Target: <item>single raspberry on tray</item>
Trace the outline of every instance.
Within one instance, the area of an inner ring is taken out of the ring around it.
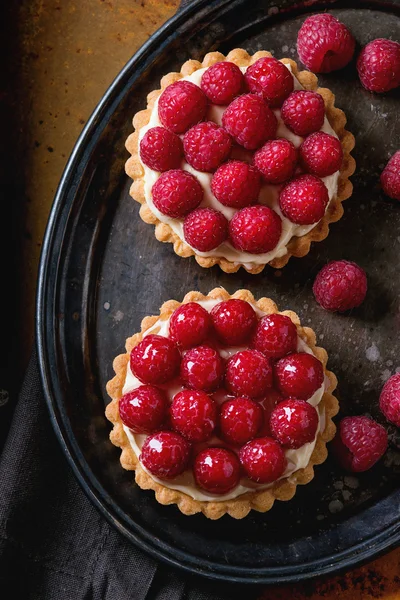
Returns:
[[[245,94],[237,98],[231,102],[224,112],[222,118],[223,126],[238,144],[249,150],[253,150],[260,147],[266,140],[275,138],[277,127],[277,121],[276,117],[272,111],[261,98],[253,94]]]
[[[317,275],[313,285],[313,292],[316,300],[321,306],[327,310],[332,311],[344,312],[360,305],[365,298],[367,290],[367,279],[364,270],[355,263],[344,260],[339,261],[332,261],[325,265]]]
[[[400,373],[397,373],[389,378],[384,385],[379,398],[380,409],[388,421],[400,428]]]
[[[215,447],[210,447],[201,451],[194,460],[193,471],[196,482],[198,486],[208,492],[215,494],[224,494],[228,492],[238,485],[240,478],[240,463],[235,453],[228,449]]]
[[[178,433],[167,431],[161,431],[147,437],[143,445],[139,459],[146,469],[155,476],[161,479],[169,479],[175,477],[183,472],[186,468],[189,462],[191,445]]]
[[[266,182],[272,184],[278,184],[283,183],[292,177],[296,169],[297,157],[297,151],[295,147],[289,140],[283,139],[270,140],[256,152],[254,156],[254,163]]]
[[[140,434],[153,432],[160,428],[164,421],[168,410],[169,404],[166,396],[163,390],[151,385],[142,385],[132,391],[123,395],[119,402],[119,411],[122,422],[134,432]]]
[[[361,472],[370,469],[383,455],[387,449],[388,441],[386,430],[382,426],[366,416],[344,417],[340,423],[335,437],[332,443],[332,447],[339,461],[344,468],[353,472]]]
[[[222,436],[228,443],[241,446],[255,437],[263,424],[263,410],[259,403],[244,397],[239,397],[227,401],[222,404],[220,412],[220,428]]]
[[[217,419],[217,407],[213,399],[204,392],[197,390],[183,390],[175,395],[171,405],[171,422],[173,429],[179,433],[189,441],[198,443],[207,441],[211,436],[215,428]]]
[[[228,105],[240,92],[242,88],[244,79],[241,71],[239,67],[233,63],[228,61],[224,61],[215,64],[210,67],[203,73],[201,81],[201,88],[211,102],[218,105]]]
[[[228,360],[226,368],[225,379],[227,389],[234,395],[247,396],[251,398],[261,398],[273,384],[272,371],[272,366],[270,360],[256,350],[244,350],[236,353]]]
[[[185,219],[183,226],[184,237],[188,244],[200,252],[207,252],[215,249],[227,239],[228,235],[228,222],[224,215],[220,212],[210,208],[198,208],[190,213]]]
[[[158,114],[162,125],[171,131],[177,134],[183,133],[191,127],[202,120],[205,116],[207,108],[207,99],[201,88],[189,81],[180,80],[173,83],[166,88],[159,97],[158,104]]]
[[[395,199],[400,201],[400,149],[391,157],[386,166],[381,174],[380,179],[383,190],[390,198]]]
[[[252,166],[245,162],[238,160],[230,160],[219,167],[212,178],[211,185],[212,192],[219,202],[225,206],[236,208],[243,208],[257,202],[261,187],[261,178],[259,172]]]
[[[279,403],[273,411],[271,415],[270,422],[271,431],[274,438],[283,446],[287,448],[294,449],[299,448],[305,444],[311,442],[315,439],[319,421],[317,410],[311,405],[307,401],[290,398]]]
[[[180,166],[183,159],[183,147],[181,139],[173,133],[162,127],[153,127],[146,132],[140,142],[140,158],[144,165],[156,171],[164,172],[172,169],[176,169]]]
[[[272,483],[281,477],[286,469],[287,461],[283,450],[280,444],[270,437],[256,438],[243,446],[240,452],[240,461],[248,477],[252,480],[258,483]]]
[[[257,324],[257,316],[253,308],[249,303],[239,299],[229,299],[229,300],[221,302],[214,307],[211,312],[211,317],[215,330],[220,341],[228,346],[238,346],[247,342],[251,336]]]
[[[328,190],[323,181],[314,175],[308,174],[304,174],[293,179],[280,191],[279,203],[282,213],[291,221],[296,224],[303,225],[310,225],[316,223],[321,220],[325,213],[325,210],[329,200]]]
[[[274,366],[274,374],[276,386],[279,392],[286,398],[295,398],[304,400],[308,400],[323,385],[324,379],[324,372],[322,364],[316,357],[308,353],[301,352],[291,354],[279,360]]]
[[[326,177],[340,170],[343,158],[343,152],[341,144],[338,138],[332,135],[322,132],[317,132],[308,136],[300,146],[300,162],[305,171],[319,177]]]
[[[238,211],[233,217],[229,223],[229,229],[230,239],[234,247],[242,251],[254,254],[259,254],[268,252],[274,249],[277,245],[281,236],[282,230],[282,222],[278,214],[269,207],[262,205],[257,205],[244,208]]]
[[[288,354],[296,351],[298,338],[296,326],[288,316],[280,314],[271,314],[262,317],[258,323],[251,343],[252,347],[261,352],[266,356],[274,359],[278,359]]]
[[[203,198],[203,189],[196,177],[186,171],[179,169],[175,169],[163,173],[157,180],[152,188],[152,193],[153,203],[160,212],[172,218],[180,218],[186,215],[200,204]]]
[[[206,345],[202,345],[191,349],[186,352],[182,360],[181,367],[181,377],[185,386],[191,389],[195,389],[208,392],[215,391],[220,385],[222,381],[224,372],[224,367],[222,358],[216,350]]]
[[[232,145],[232,140],[226,131],[213,122],[207,121],[194,126],[184,135],[183,142],[184,151],[187,162],[196,170],[206,172],[214,172],[229,155]]]
[[[383,93],[400,86],[400,43],[387,39],[379,38],[368,43],[362,50],[358,58],[357,65],[358,72],[361,83],[367,90],[379,93]]]
[[[178,373],[181,359],[178,348],[172,340],[158,335],[149,334],[136,346],[132,350],[130,354],[130,367],[133,373],[138,379],[144,383],[155,384],[165,383],[170,380]]]
[[[306,136],[321,129],[324,123],[325,113],[325,105],[322,96],[316,92],[304,90],[299,90],[293,92],[285,101],[282,107],[281,114],[284,124],[297,135],[302,136]]]
[[[210,315],[201,305],[196,302],[190,302],[182,305],[174,311],[171,317],[169,325],[169,334],[171,338],[179,346],[184,349],[199,345],[206,339],[212,327],[212,321]]]
[[[272,57],[264,57],[259,59],[253,64],[248,67],[245,74],[245,80],[250,91],[251,92],[260,96],[265,100],[270,107],[275,108],[280,107],[287,96],[293,91],[294,83],[292,74],[283,63]]]

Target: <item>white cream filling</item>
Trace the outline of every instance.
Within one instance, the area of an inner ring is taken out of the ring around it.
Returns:
[[[276,247],[270,252],[259,254],[253,254],[236,250],[229,241],[224,242],[217,248],[209,252],[203,252],[193,249],[198,255],[206,257],[223,257],[236,264],[243,264],[249,269],[256,265],[267,263],[286,254],[287,250],[287,245],[293,236],[298,237],[308,233],[316,224],[301,226],[291,222],[281,212],[278,199],[280,186],[265,184],[261,188],[259,202],[272,208],[280,217],[282,221],[282,234]],[[167,223],[180,239],[186,243],[183,232],[183,220],[171,218],[160,212],[154,205],[151,190],[161,173],[153,170],[142,163],[145,175],[144,191],[147,204],[155,216],[162,222]],[[180,167],[196,176],[204,190],[204,197],[200,207],[211,207],[220,211],[230,220],[237,211],[220,203],[212,193],[211,186],[212,174],[196,170],[183,160]],[[304,138],[297,136],[286,127],[281,118],[281,112],[278,108],[274,112],[278,120],[278,128],[276,138],[281,137],[290,140],[298,149]],[[328,190],[329,200],[327,208],[337,191],[339,171],[327,177],[322,178]],[[141,128],[139,135],[140,141],[148,129],[161,125],[158,114],[158,98],[151,112],[149,124]],[[226,107],[211,105],[206,118],[221,125],[222,115]],[[196,70],[192,75],[182,78],[199,86],[205,69]],[[326,116],[321,131],[337,137]],[[297,78],[292,75],[294,80],[294,89],[303,89]],[[247,67],[241,67],[242,73],[246,71]],[[288,69],[291,73],[290,65],[285,65]],[[238,158],[245,160],[246,151],[243,157]]]

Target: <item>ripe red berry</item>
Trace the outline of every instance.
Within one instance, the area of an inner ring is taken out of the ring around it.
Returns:
[[[266,396],[261,399],[257,399],[257,404],[259,404],[263,410],[263,425],[258,433],[258,437],[271,437],[270,420],[271,415],[274,409],[278,403],[284,400],[280,393],[274,388],[270,388],[267,392]]]
[[[255,437],[262,426],[263,420],[263,410],[259,403],[244,397],[241,397],[226,401],[222,404],[220,412],[220,429],[223,438],[229,443],[241,446]]]
[[[340,423],[335,437],[332,443],[332,447],[339,461],[344,468],[353,472],[361,472],[370,469],[383,455],[387,448],[388,442],[387,433],[383,427],[371,419],[365,416],[356,416],[352,417],[345,417]]]
[[[212,178],[211,187],[213,193],[219,202],[225,206],[236,208],[242,208],[248,206],[257,202],[261,187],[261,178],[259,172],[253,167],[247,163],[237,160],[232,160],[221,165],[217,170]]]
[[[282,213],[293,223],[301,225],[310,225],[316,223],[321,220],[324,215],[329,199],[328,191],[323,181],[314,175],[307,174],[301,175],[291,180],[281,191],[279,197],[279,203]]]
[[[186,171],[179,169],[175,169],[162,174],[157,180],[152,188],[152,193],[153,203],[160,212],[172,218],[180,218],[186,215],[200,204],[203,198],[203,189],[196,177]]]
[[[181,347],[185,349],[201,344],[207,337],[212,326],[211,318],[209,314],[201,305],[196,302],[189,302],[176,309],[171,316],[169,326],[169,334],[172,340]]]
[[[181,139],[173,133],[162,127],[155,127],[148,130],[144,135],[140,142],[140,157],[143,164],[153,170],[162,172],[174,169],[179,168],[183,157],[183,147]]]
[[[228,222],[224,215],[220,212],[210,208],[198,208],[190,213],[185,219],[183,226],[184,238],[189,245],[200,252],[207,252],[215,249],[227,239],[228,235]]]
[[[210,392],[215,391],[221,384],[224,370],[222,358],[217,351],[209,346],[203,345],[191,349],[186,352],[182,360],[181,367],[181,377],[185,386],[191,389],[195,389]]]
[[[247,396],[251,398],[261,398],[273,384],[271,362],[262,354],[255,350],[244,350],[236,353],[228,360],[226,368],[225,380],[227,389],[234,395],[241,396]]]
[[[151,385],[142,385],[134,390],[122,396],[119,402],[119,411],[122,422],[135,433],[150,433],[160,428],[166,416],[168,409],[168,401],[164,392],[156,387]]]
[[[256,152],[254,156],[254,161],[255,165],[260,172],[267,183],[274,184],[279,184],[284,182],[291,178],[295,172],[297,160],[297,151],[293,144],[288,140],[284,139],[278,139],[276,140],[268,141],[265,145]]]
[[[300,147],[300,158],[301,164],[304,170],[319,177],[326,177],[340,170],[343,158],[343,151],[339,139],[329,134],[322,132],[316,132],[306,138]]]
[[[380,177],[381,184],[384,192],[388,196],[393,199],[400,200],[400,150],[393,155],[387,164],[382,173]]]
[[[230,239],[234,247],[242,251],[254,254],[259,254],[268,252],[274,249],[277,245],[281,236],[282,230],[282,223],[278,214],[269,207],[262,205],[257,205],[244,208],[238,211],[233,217],[229,223],[229,229]]]
[[[226,131],[221,127],[212,122],[208,121],[194,126],[184,135],[183,143],[186,160],[192,167],[200,171],[209,172],[213,172],[220,166],[222,162],[228,158],[232,145],[232,140]]]
[[[296,326],[289,317],[281,314],[271,314],[263,317],[259,320],[251,343],[252,347],[261,352],[266,356],[270,358],[277,359],[296,351],[298,338]]]
[[[284,452],[280,444],[273,439],[268,437],[262,437],[249,442],[240,450],[240,461],[248,477],[255,482],[264,484],[274,482],[282,476],[286,468],[287,462]]]
[[[311,354],[305,353],[294,353],[280,359],[274,366],[274,373],[277,389],[286,398],[296,398],[304,400],[308,400],[323,385],[324,379],[324,372],[322,364],[316,357]]]
[[[364,270],[355,263],[344,260],[339,261],[332,261],[323,267],[316,277],[313,286],[313,291],[316,301],[325,309],[331,311],[343,312],[359,306],[365,298],[367,290],[367,279]]]
[[[218,105],[227,105],[240,93],[243,83],[243,75],[239,67],[233,63],[228,61],[224,61],[215,64],[210,67],[203,73],[201,81],[201,88],[211,102]]]
[[[321,129],[324,123],[325,113],[325,105],[322,96],[316,92],[304,90],[299,90],[293,92],[285,101],[281,110],[281,115],[285,125],[298,136],[306,136]]]
[[[369,42],[361,51],[357,62],[357,68],[360,80],[362,84],[367,90],[379,93],[383,93],[400,86],[400,43],[391,40],[380,38]]]
[[[215,428],[217,419],[217,408],[213,399],[208,396],[205,392],[196,390],[183,390],[176,394],[171,405],[171,423],[174,430],[191,442],[205,442],[210,438]]]
[[[261,98],[253,94],[247,94],[238,97],[227,107],[223,114],[222,121],[224,127],[237,143],[249,150],[253,150],[260,147],[266,140],[275,138],[277,127],[277,119],[272,111]]]
[[[177,134],[183,133],[191,127],[202,120],[205,116],[207,108],[207,99],[205,95],[199,87],[191,82],[181,80],[173,83],[164,90],[159,98],[158,105],[158,113],[161,123],[169,130]]]
[[[293,76],[283,63],[272,57],[265,57],[259,59],[253,64],[248,67],[245,74],[245,80],[250,91],[251,92],[260,96],[273,108],[280,107],[285,99],[293,90],[294,85]]]
[[[214,328],[220,341],[228,346],[238,346],[248,341],[252,334],[257,324],[257,316],[253,308],[248,302],[238,299],[231,299],[226,301],[221,302],[214,307],[210,313]]]
[[[130,354],[130,367],[133,374],[143,383],[156,384],[164,383],[170,380],[178,373],[180,364],[180,354],[176,346],[172,340],[161,336],[151,334],[146,336],[138,345],[133,348]]]
[[[317,410],[310,404],[304,400],[288,399],[279,403],[271,414],[270,425],[273,437],[283,446],[287,448],[294,449],[299,448],[305,444],[312,442],[315,438],[319,421]]]
[[[161,479],[171,479],[182,473],[186,468],[188,464],[190,456],[190,445],[182,436],[177,433],[168,431],[161,431],[147,437],[143,445],[139,459],[145,468],[153,475]]]
[[[397,373],[388,379],[382,389],[379,400],[380,408],[386,419],[398,427],[400,427],[400,373]]]
[[[193,470],[196,482],[199,487],[210,493],[217,494],[226,494],[238,485],[240,478],[240,464],[236,454],[227,449],[214,447],[209,447],[199,453],[194,460]]]

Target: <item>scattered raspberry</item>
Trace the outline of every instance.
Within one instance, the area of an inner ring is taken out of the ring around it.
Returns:
[[[321,95],[313,91],[299,90],[292,93],[285,101],[281,110],[281,116],[286,126],[297,135],[304,137],[321,129],[324,123],[325,113],[325,106],[324,101]]]
[[[259,398],[265,395],[268,388],[272,387],[273,380],[272,377],[272,367],[270,361],[262,354],[255,350],[244,350],[236,353],[227,362],[225,378],[227,388],[233,395],[242,396],[247,396],[251,398]]]
[[[283,63],[272,57],[265,57],[259,59],[253,64],[248,67],[245,74],[245,80],[250,91],[251,92],[260,96],[265,100],[270,107],[275,108],[280,107],[285,99],[293,90],[294,85],[293,76]]]
[[[252,347],[261,352],[267,357],[277,359],[296,351],[297,347],[297,330],[295,325],[288,316],[280,314],[271,314],[263,317],[259,320],[252,341]]]
[[[272,483],[282,476],[286,468],[287,461],[283,450],[279,443],[273,439],[268,437],[262,437],[249,442],[240,450],[240,461],[248,477],[252,480],[258,483]]]
[[[384,192],[388,196],[393,199],[400,200],[400,150],[393,155],[387,164],[382,173],[380,177],[381,184]]]
[[[194,126],[184,135],[183,143],[186,160],[192,167],[200,171],[211,172],[215,171],[228,156],[231,150],[232,144],[232,140],[226,131],[221,127],[212,122],[208,121]]]
[[[282,223],[278,214],[269,207],[261,205],[257,205],[240,209],[233,217],[229,223],[229,229],[230,239],[234,247],[242,251],[254,254],[259,254],[268,252],[274,249],[278,243],[282,232]]]
[[[162,174],[157,180],[152,188],[152,195],[154,204],[158,210],[169,217],[176,218],[180,218],[186,215],[200,204],[203,198],[203,189],[196,177],[186,171],[179,169],[175,169]]]
[[[243,344],[249,340],[257,324],[257,316],[253,308],[248,302],[238,299],[229,299],[229,300],[221,302],[214,307],[210,313],[216,333],[221,342],[228,346],[238,346]]]
[[[369,42],[361,51],[357,62],[357,68],[360,80],[362,84],[367,90],[379,93],[383,93],[400,86],[400,43],[386,39],[380,38]]]
[[[329,200],[328,190],[323,181],[314,175],[307,174],[301,175],[293,179],[281,190],[279,198],[279,204],[282,212],[291,222],[301,225],[307,225],[315,223],[321,220],[325,213],[325,210]]]
[[[355,46],[355,40],[350,32],[343,23],[328,13],[323,13],[310,16],[304,22],[299,31],[297,41],[297,50],[301,61],[308,69],[314,72],[325,73],[340,69],[347,65],[353,57]]]
[[[392,376],[388,379],[383,387],[379,400],[380,408],[386,419],[398,427],[400,427],[400,375],[399,373]]]
[[[178,136],[162,127],[155,127],[148,130],[140,141],[140,157],[143,164],[156,171],[162,172],[180,167],[181,162],[183,158],[183,147],[181,139]]]
[[[180,347],[186,349],[201,344],[207,337],[212,326],[211,318],[209,314],[201,305],[196,302],[190,302],[182,305],[174,311],[171,317],[169,325],[169,334],[172,340],[176,342]]]
[[[167,413],[168,407],[168,401],[163,391],[152,385],[143,385],[122,396],[119,402],[119,412],[122,422],[135,433],[151,433],[158,429],[163,423]]]
[[[227,449],[213,447],[209,447],[199,453],[195,458],[193,470],[197,485],[208,492],[216,494],[224,494],[228,492],[238,485],[240,478],[240,463],[235,453]]]
[[[334,173],[340,169],[343,158],[343,152],[341,144],[338,138],[323,132],[316,132],[306,138],[300,147],[300,159],[302,167],[308,172],[319,177],[325,177]]]
[[[274,184],[279,184],[284,182],[291,178],[295,171],[297,160],[297,151],[293,144],[288,140],[284,139],[279,139],[267,142],[264,146],[255,153],[254,160],[255,165],[260,172],[267,183]]]
[[[217,408],[213,399],[208,396],[205,392],[194,390],[183,390],[175,395],[171,407],[171,423],[173,428],[190,442],[205,442],[210,438],[216,426],[217,414]]]
[[[228,222],[224,215],[220,212],[210,208],[200,208],[191,212],[185,219],[183,226],[184,238],[189,245],[200,252],[207,252],[213,250],[226,240],[228,236]]]
[[[139,459],[146,469],[155,476],[161,479],[169,479],[175,477],[183,472],[186,468],[188,464],[190,456],[190,444],[180,435],[174,432],[166,431],[162,431],[147,437],[143,445]]]
[[[172,340],[161,336],[151,334],[146,336],[138,345],[133,348],[130,354],[130,367],[134,375],[143,383],[156,384],[164,383],[172,379],[179,371],[180,359],[180,354],[176,346]]]
[[[277,127],[277,119],[272,111],[261,98],[253,94],[247,94],[238,97],[227,107],[223,114],[222,121],[224,127],[237,143],[249,150],[253,150],[260,147],[266,140],[275,138]]]
[[[218,105],[228,105],[241,91],[243,84],[243,74],[238,66],[231,62],[227,61],[214,64],[203,73],[201,81],[201,88],[211,102]]]
[[[241,397],[226,401],[222,404],[220,412],[220,428],[222,436],[228,443],[241,446],[255,437],[262,426],[263,420],[263,410],[257,402],[244,397]]]
[[[191,349],[186,352],[182,360],[181,367],[181,377],[185,386],[191,389],[195,389],[210,392],[216,390],[220,385],[222,381],[224,368],[222,359],[218,352],[209,346],[203,345]]]
[[[317,410],[312,405],[305,401],[290,398],[279,403],[272,413],[270,423],[272,434],[275,439],[286,448],[295,449],[299,448],[305,444],[311,442],[315,439],[319,421]]]
[[[176,134],[180,134],[186,132],[191,127],[202,120],[205,116],[207,108],[207,99],[205,95],[198,86],[188,81],[181,80],[173,83],[166,88],[159,98],[158,105],[158,113],[161,123],[168,129]]]
[[[370,469],[383,455],[387,449],[388,441],[387,434],[384,428],[373,420],[365,416],[356,416],[352,417],[346,417],[341,420],[335,437],[332,443],[332,447],[339,461],[344,468],[353,472],[361,472]]]
[[[324,372],[322,364],[316,357],[311,354],[305,353],[293,353],[279,360],[274,367],[274,373],[278,391],[286,398],[296,398],[304,400],[308,400],[322,385],[324,381]]]
[[[331,311],[345,312],[360,305],[365,298],[367,290],[367,279],[364,270],[355,263],[344,260],[339,261],[332,261],[325,265],[317,275],[314,282],[313,291],[316,301],[325,309]]]
[[[257,202],[261,187],[261,179],[260,175],[256,169],[247,163],[237,160],[233,160],[221,165],[215,173],[212,179],[211,186],[212,192],[219,202],[225,206],[236,208],[242,208],[248,206]]]

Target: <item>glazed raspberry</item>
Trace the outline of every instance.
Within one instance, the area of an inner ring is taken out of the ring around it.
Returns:
[[[171,317],[169,325],[169,335],[179,346],[185,349],[201,344],[207,337],[212,326],[211,318],[209,314],[202,306],[195,302],[192,302],[182,305],[174,311]]]
[[[250,91],[251,92],[260,96],[265,100],[270,107],[275,108],[280,107],[285,99],[293,90],[294,85],[293,78],[290,72],[283,63],[272,57],[265,57],[257,60],[254,64],[249,66],[245,74],[245,80]]]
[[[211,102],[218,105],[227,105],[240,93],[243,83],[243,74],[238,66],[231,62],[227,61],[214,64],[203,73],[201,81],[201,88]]]
[[[386,419],[398,427],[400,427],[400,374],[395,374],[388,379],[382,389],[379,400],[380,408]]]
[[[191,442],[205,442],[210,438],[216,426],[217,414],[217,408],[213,399],[208,396],[205,392],[194,390],[184,390],[175,395],[171,407],[171,423],[173,428],[184,437]]]
[[[226,240],[228,236],[228,222],[224,215],[220,212],[210,208],[198,208],[190,213],[185,219],[183,226],[184,237],[187,243],[195,249],[201,252],[207,252],[213,250]]]
[[[288,398],[292,397],[304,400],[308,400],[322,385],[324,381],[324,372],[322,364],[317,358],[310,354],[306,353],[293,353],[279,360],[274,367],[274,373],[277,389],[284,397]]]
[[[325,106],[324,101],[321,95],[313,91],[299,90],[292,93],[285,101],[281,110],[281,116],[286,126],[297,135],[302,136],[306,136],[321,129],[323,125],[325,116]]]
[[[226,401],[222,404],[220,412],[220,429],[223,438],[229,443],[241,446],[255,437],[262,426],[263,420],[263,410],[257,402],[244,397],[241,397]]]
[[[350,471],[357,472],[365,471],[369,469],[382,457],[386,450],[388,443],[387,434],[384,428],[373,420],[365,416],[355,416],[353,417],[345,417],[340,423],[335,437],[332,443],[332,447],[339,461],[344,468]]]
[[[261,399],[257,399],[257,404],[259,404],[263,410],[263,425],[258,433],[258,437],[271,437],[270,420],[271,415],[273,411],[278,403],[284,400],[284,399],[275,388],[270,388],[267,392],[266,396]]]
[[[177,433],[168,431],[161,431],[147,437],[143,445],[139,459],[146,469],[155,476],[161,479],[171,479],[182,473],[186,468],[188,464],[190,456],[190,445],[182,436]]]
[[[208,492],[216,494],[224,494],[228,492],[238,485],[240,478],[240,464],[236,454],[227,449],[214,447],[210,447],[200,452],[195,458],[193,469],[195,479],[198,486]]]
[[[228,346],[238,346],[243,344],[249,340],[257,324],[257,316],[253,308],[248,302],[238,299],[231,299],[217,304],[210,313],[216,333],[221,342]]]
[[[175,169],[162,174],[157,180],[152,188],[152,195],[154,204],[158,210],[169,217],[176,218],[180,218],[186,215],[200,204],[203,198],[203,189],[196,177],[186,171],[179,169]]]
[[[122,396],[119,402],[119,411],[122,422],[135,433],[150,433],[160,428],[166,416],[168,409],[168,401],[163,391],[152,385],[143,385]]]
[[[388,196],[393,199],[400,200],[400,150],[393,155],[384,169],[380,177],[381,184],[384,192]]]
[[[352,35],[345,25],[330,14],[325,13],[310,16],[304,22],[299,31],[297,41],[297,50],[301,61],[308,69],[314,72],[325,73],[340,69],[347,65],[353,57],[355,46],[355,41]]]
[[[175,169],[179,167],[183,158],[183,147],[181,139],[178,136],[162,127],[155,127],[148,130],[140,141],[140,157],[143,163],[153,170],[163,172],[171,169]]]
[[[301,225],[307,225],[315,223],[321,220],[325,213],[325,210],[329,200],[328,190],[323,181],[314,175],[307,174],[301,175],[291,180],[281,191],[279,197],[279,203],[282,213],[292,222]]]
[[[257,205],[240,209],[233,217],[229,223],[229,229],[230,239],[234,247],[242,251],[254,254],[259,254],[268,252],[274,249],[278,245],[282,230],[282,223],[278,214],[269,207],[261,205]]]
[[[284,139],[277,139],[266,143],[263,147],[256,152],[254,156],[254,161],[255,165],[260,172],[267,183],[273,184],[277,184],[285,182],[293,176],[296,167],[297,159],[297,151],[293,144],[288,140]]]
[[[287,448],[294,449],[299,448],[305,444],[311,442],[315,439],[319,421],[317,410],[310,404],[304,400],[288,399],[279,403],[272,413],[270,421],[270,425],[273,437],[283,446]]]
[[[180,134],[186,132],[191,127],[202,120],[205,116],[207,108],[207,98],[200,88],[196,85],[187,81],[176,81],[167,87],[163,92],[159,98],[158,105],[158,113],[161,123],[168,129],[176,134]]]
[[[223,113],[222,122],[225,129],[234,139],[240,145],[249,150],[253,150],[260,147],[266,140],[275,138],[277,127],[277,119],[272,111],[261,98],[253,94],[247,94],[238,97],[231,103]]]
[[[306,138],[300,147],[300,158],[301,164],[305,171],[319,177],[325,177],[334,173],[340,169],[343,158],[343,153],[341,144],[338,138],[323,132],[316,132]]]
[[[365,298],[367,290],[367,279],[364,270],[355,263],[349,261],[343,260],[341,261],[332,261],[325,265],[317,275],[313,285],[313,292],[316,300],[325,310],[343,312],[359,306]]]
[[[215,173],[212,179],[211,186],[212,192],[219,202],[225,206],[236,208],[243,208],[257,202],[261,187],[261,179],[260,175],[256,169],[247,163],[237,160],[233,160],[221,165]]]
[[[245,350],[235,353],[227,362],[225,378],[227,389],[234,395],[247,396],[251,398],[259,398],[263,396],[272,385],[273,381],[272,376],[272,367],[270,361],[262,354],[255,350]]]
[[[263,317],[259,320],[251,343],[252,347],[261,352],[266,356],[275,359],[280,358],[288,354],[296,351],[298,338],[296,327],[289,317],[281,314],[271,314]]]
[[[156,384],[164,383],[172,379],[179,371],[180,359],[180,354],[176,346],[172,340],[161,336],[151,334],[146,336],[138,345],[133,348],[130,354],[130,367],[134,375],[143,383]]]
[[[208,392],[215,391],[220,385],[222,381],[224,368],[222,359],[217,351],[209,346],[203,345],[191,349],[186,352],[182,360],[181,367],[181,377],[185,386],[191,389],[195,389]]]
[[[379,38],[368,43],[361,51],[357,62],[357,68],[360,80],[363,86],[368,90],[379,93],[383,93],[400,86],[400,43],[386,39]]]
[[[221,127],[212,122],[208,121],[194,126],[186,133],[183,139],[184,152],[187,162],[194,168],[200,171],[211,172],[215,171],[228,156],[231,150],[232,144],[232,140],[226,131]]]
[[[272,483],[281,477],[286,469],[287,461],[283,450],[279,443],[269,437],[262,437],[249,442],[240,450],[240,461],[248,477],[252,480],[258,483]]]

